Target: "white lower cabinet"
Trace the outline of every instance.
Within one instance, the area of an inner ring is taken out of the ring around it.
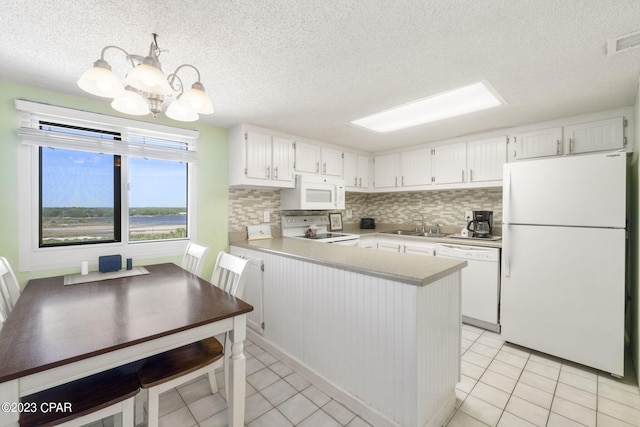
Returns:
[[[375,236],[361,236],[358,243],[358,247],[360,247],[370,249],[377,249],[377,240]]]
[[[377,250],[382,251],[394,252],[398,253],[402,252],[403,247],[402,243],[398,240],[389,238],[377,238]]]
[[[411,241],[404,244],[404,253],[417,255],[430,256],[434,256],[435,254],[436,243],[420,242],[415,242]]]
[[[262,334],[264,330],[263,301],[264,273],[264,263],[262,258],[258,252],[248,250],[231,246],[230,253],[249,260],[247,278],[244,294],[237,296],[253,306],[254,310],[247,315],[247,326],[259,333]]]

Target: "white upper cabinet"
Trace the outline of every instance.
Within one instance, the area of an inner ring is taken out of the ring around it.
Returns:
[[[241,125],[229,129],[229,186],[259,186],[281,188],[293,188],[295,184],[293,172],[293,140],[271,135],[265,131],[248,129]]]
[[[342,177],[343,171],[343,166],[342,151],[303,142],[295,141],[295,172],[319,174]]]
[[[395,188],[400,186],[400,153],[394,153],[392,154],[380,155],[374,157],[374,188]]]
[[[343,153],[341,150],[331,149],[333,148],[322,147],[321,152],[321,156],[322,164],[321,173],[324,175],[343,177]]]
[[[321,150],[319,146],[298,141],[295,141],[295,159],[294,168],[296,172],[315,173],[320,173],[321,159]]]
[[[567,154],[574,154],[608,150],[621,149],[625,147],[624,126],[625,119],[621,117],[598,121],[568,126],[564,127],[564,144]]]
[[[400,154],[401,181],[400,184],[403,187],[430,185],[432,176],[431,169],[431,149],[427,148],[422,148],[422,149],[407,151]]]
[[[503,166],[506,162],[507,152],[507,136],[501,136],[486,139],[471,141],[467,142],[468,170],[468,182],[473,183],[477,182],[496,181],[502,180],[503,172]]]
[[[433,182],[436,184],[446,184],[463,183],[467,182],[466,169],[467,171],[466,158],[466,142],[453,144],[444,145],[433,148],[432,153],[432,160]]]
[[[546,129],[517,134],[513,138],[513,144],[509,154],[513,159],[518,160],[533,158],[553,156],[562,154],[562,127],[557,127]]]
[[[293,183],[293,140],[275,136],[272,139],[272,165],[271,180],[278,181],[289,183]]]
[[[343,174],[345,182],[345,186],[348,191],[367,191],[369,187],[369,180],[370,158],[364,155],[348,152],[344,152]]]

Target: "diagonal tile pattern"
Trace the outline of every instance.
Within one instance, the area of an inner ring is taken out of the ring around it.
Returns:
[[[614,426],[640,426],[640,392],[629,357],[623,379],[615,379],[608,374],[506,343],[496,334],[464,324],[463,333],[461,381],[456,388],[457,406],[445,427],[479,426],[516,427],[539,426],[555,427]],[[257,345],[248,341],[245,347],[247,359],[246,423],[247,427],[287,427],[291,426],[312,427],[365,427],[371,425],[342,403],[336,401]],[[227,425],[227,412],[223,389],[212,395],[207,379],[203,377],[163,394],[160,401],[160,427],[222,427]],[[90,427],[113,427],[113,419],[106,419]],[[218,380],[222,386],[222,372],[218,371]]]

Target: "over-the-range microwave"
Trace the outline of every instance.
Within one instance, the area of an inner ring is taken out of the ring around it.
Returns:
[[[336,177],[331,177],[315,175],[296,175],[295,181],[295,189],[281,189],[281,210],[332,210],[345,208],[345,197],[344,180]]]

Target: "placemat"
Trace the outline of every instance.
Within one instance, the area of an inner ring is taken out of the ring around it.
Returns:
[[[87,275],[76,274],[64,275],[64,285],[73,285],[98,281],[126,277],[149,274],[148,270],[143,267],[134,267],[130,270],[121,270],[113,272],[102,273],[98,271],[89,272]]]

